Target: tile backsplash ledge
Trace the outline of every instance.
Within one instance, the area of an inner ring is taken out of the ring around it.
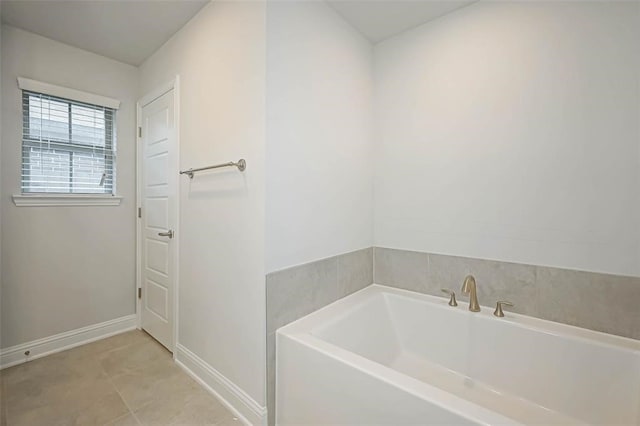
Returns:
[[[465,276],[470,274],[475,276],[478,288],[478,298],[481,306],[494,307],[497,300],[507,300],[514,303],[514,307],[506,310],[539,318],[640,340],[640,277],[624,276],[531,265],[375,247],[374,252],[374,283],[391,286],[432,295],[442,296],[441,288],[447,288],[455,291],[461,305],[468,303],[468,299],[460,290]]]
[[[268,425],[275,425],[275,330],[289,323],[373,283],[373,247],[356,251],[320,260],[270,273],[266,276],[267,372],[267,393]]]

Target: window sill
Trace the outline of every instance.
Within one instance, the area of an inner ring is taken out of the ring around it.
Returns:
[[[65,206],[118,206],[122,200],[121,196],[102,195],[68,194],[19,194],[12,197],[15,205],[19,207],[42,207]]]

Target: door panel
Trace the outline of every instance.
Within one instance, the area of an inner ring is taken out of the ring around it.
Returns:
[[[163,241],[158,241],[151,239],[147,239],[146,244],[146,268],[151,271],[165,276],[169,276],[169,248],[167,243]]]
[[[141,116],[142,132],[141,145],[141,174],[140,197],[143,211],[141,222],[141,249],[142,299],[141,308],[142,328],[172,352],[174,343],[173,339],[174,319],[173,305],[176,273],[176,253],[175,240],[158,234],[174,229],[177,224],[177,157],[174,126],[174,96],[171,90],[142,107]]]
[[[146,156],[146,176],[145,174],[146,181],[146,185],[150,187],[168,185],[168,179],[167,173],[168,163],[168,157],[167,153],[160,153],[153,156]]]
[[[145,219],[147,223],[147,226],[156,228],[161,229],[169,229],[168,214],[168,199],[147,199],[147,204],[145,212]]]
[[[161,318],[161,319],[168,320],[168,308],[167,304],[168,300],[167,288],[160,284],[148,279],[146,289],[147,297],[145,298],[146,304],[146,308]]]

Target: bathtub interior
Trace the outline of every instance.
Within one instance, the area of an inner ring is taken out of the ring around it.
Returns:
[[[528,423],[536,422],[640,424],[640,352],[626,348],[544,329],[544,320],[539,328],[521,325],[517,322],[493,317],[485,307],[480,314],[469,313],[462,305],[453,309],[441,298],[420,299],[389,292],[377,292],[345,312],[312,329],[311,335],[406,375],[459,396],[512,418]]]

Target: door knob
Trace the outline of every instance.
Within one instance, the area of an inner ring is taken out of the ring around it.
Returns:
[[[174,235],[174,231],[173,230],[169,230],[165,232],[160,232],[159,231],[158,236],[170,237],[168,238],[172,239]]]

